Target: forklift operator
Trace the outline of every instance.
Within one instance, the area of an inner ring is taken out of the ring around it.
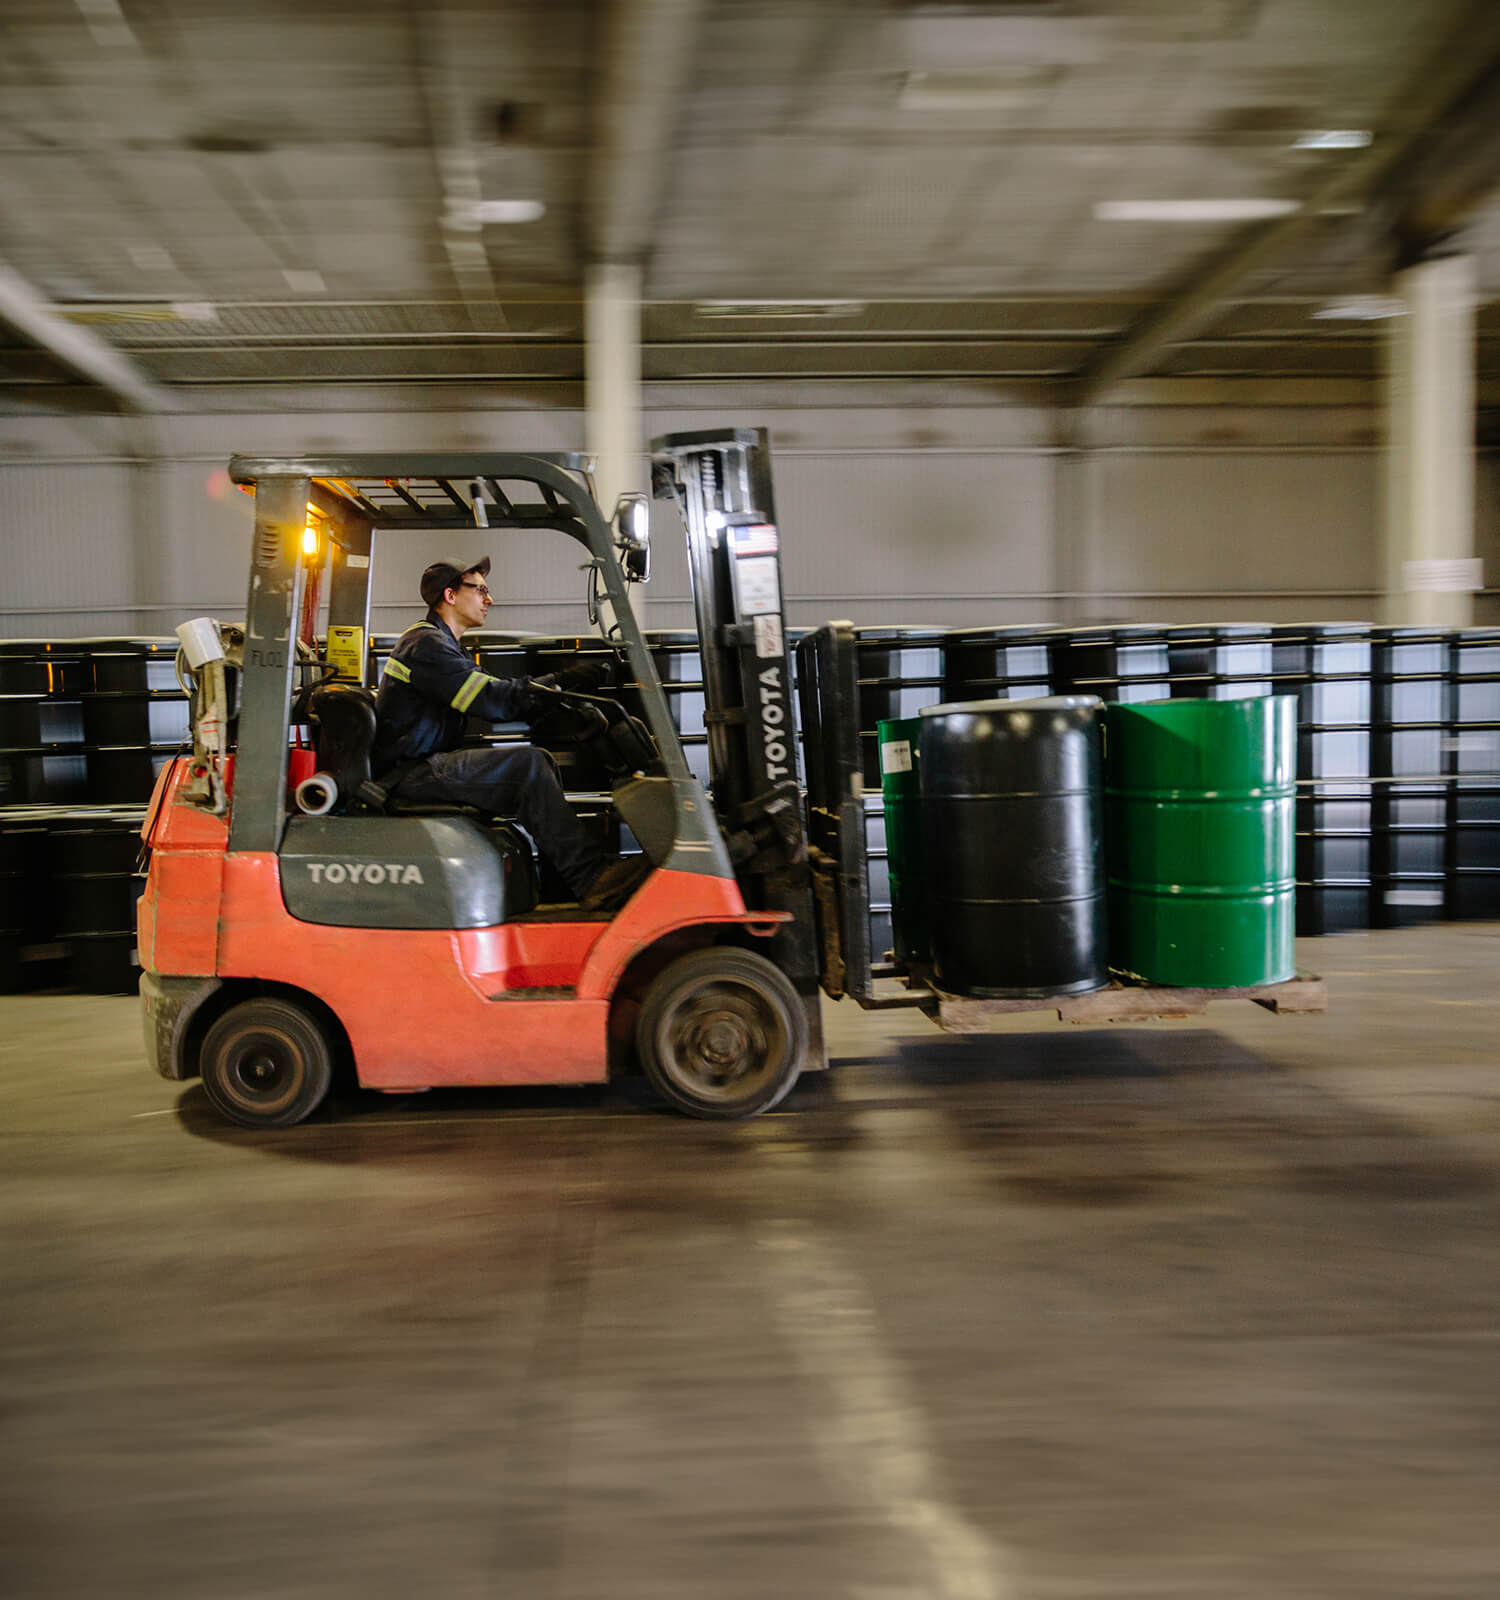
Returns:
[[[611,910],[624,902],[650,869],[645,860],[617,860],[587,834],[566,800],[555,765],[548,754],[530,745],[460,749],[466,715],[501,721],[531,720],[565,705],[557,691],[589,692],[607,686],[609,668],[582,662],[552,677],[499,679],[479,672],[459,644],[464,631],[482,625],[490,607],[489,556],[468,567],[452,561],[436,561],[423,572],[419,591],[429,607],[426,617],[403,632],[388,662],[378,692],[371,769],[379,786],[407,801],[463,804],[518,820],[585,909]]]

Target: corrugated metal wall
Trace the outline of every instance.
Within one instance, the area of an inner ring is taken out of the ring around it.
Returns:
[[[1061,449],[1047,413],[1004,407],[824,409],[809,407],[727,413],[654,411],[645,418],[649,433],[724,424],[771,427],[791,622],[804,626],[842,615],[859,622],[961,625],[1011,621],[1367,618],[1375,609],[1379,464],[1371,413],[1358,407],[1124,408],[1096,413],[1086,451]],[[162,633],[193,614],[242,616],[251,501],[229,484],[223,465],[235,450],[577,447],[584,422],[577,412],[446,413],[389,411],[162,418],[156,477],[131,462],[130,435],[110,419],[0,417],[0,533],[6,556],[0,635]],[[494,627],[555,633],[583,628],[581,553],[560,541],[527,540],[525,549],[478,530],[457,554],[496,553]],[[655,576],[645,595],[648,627],[690,627],[692,615],[679,523],[671,506],[657,503]],[[425,562],[454,544],[415,542],[379,564],[372,627],[394,632],[419,609],[415,580]],[[1490,583],[1500,582],[1500,460],[1482,456],[1477,514]],[[1476,621],[1500,622],[1500,602],[1488,595],[1476,601]]]

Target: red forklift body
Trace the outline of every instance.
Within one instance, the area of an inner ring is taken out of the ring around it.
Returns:
[[[620,564],[577,457],[508,457],[234,461],[231,473],[257,493],[234,763],[220,775],[223,815],[210,804],[200,751],[162,772],[144,830],[152,860],[137,918],[147,1050],[158,1071],[173,1079],[201,1073],[214,1105],[235,1121],[275,1126],[302,1119],[323,1095],[336,1057],[345,1051],[362,1086],[395,1093],[439,1086],[601,1082],[622,1042],[636,1046],[653,1081],[683,1109],[705,1116],[749,1115],[777,1100],[811,1056],[822,1065],[815,981],[793,987],[773,955],[799,911],[764,896],[751,910],[706,791],[688,768],[645,642],[631,615]],[[310,617],[304,506],[332,542],[330,627],[356,639],[362,678],[373,534],[378,527],[552,527],[580,541],[617,620],[610,640],[633,680],[658,752],[657,767],[615,786],[619,812],[643,846],[652,870],[613,915],[506,900],[518,835],[440,806],[372,817],[372,805],[351,803],[336,816],[295,816],[288,804],[289,778],[309,764],[292,746],[298,617]],[[380,853],[353,866],[344,859],[369,837]],[[517,482],[540,493],[536,504],[517,500]],[[632,1041],[627,1024],[638,1009],[645,1016]],[[724,943],[724,958],[690,960]]]

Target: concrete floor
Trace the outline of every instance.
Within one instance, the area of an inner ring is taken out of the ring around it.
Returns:
[[[0,1593],[17,1596],[538,1597],[542,1600],[1167,1600],[1463,1600],[1500,1593],[1500,924],[1452,926],[1309,942],[1301,962],[1331,978],[1326,1018],[1279,1018],[1237,1001],[1183,1023],[1086,1031],[1036,1019],[979,1040],[944,1037],[921,1017],[827,1008],[835,1068],[764,1120],[726,1129],[665,1116],[618,1090],[348,1098],[299,1130],[250,1134],[217,1122],[198,1089],[155,1079],[140,1058],[134,1001],[54,994],[0,1000],[3,1429],[0,1451]]]

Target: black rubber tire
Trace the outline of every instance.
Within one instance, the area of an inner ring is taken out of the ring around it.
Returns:
[[[654,1090],[678,1110],[695,1117],[712,1120],[738,1120],[759,1114],[779,1103],[797,1079],[807,1050],[808,1028],[804,1003],[787,977],[763,956],[733,947],[713,947],[683,955],[662,971],[647,991],[636,1025],[636,1042],[642,1067]]]
[[[200,1071],[205,1092],[216,1110],[231,1122],[253,1128],[281,1128],[299,1123],[312,1113],[327,1095],[332,1079],[332,1051],[323,1027],[306,1009],[292,1001],[274,996],[246,1000],[229,1008],[207,1031],[200,1057]]]

